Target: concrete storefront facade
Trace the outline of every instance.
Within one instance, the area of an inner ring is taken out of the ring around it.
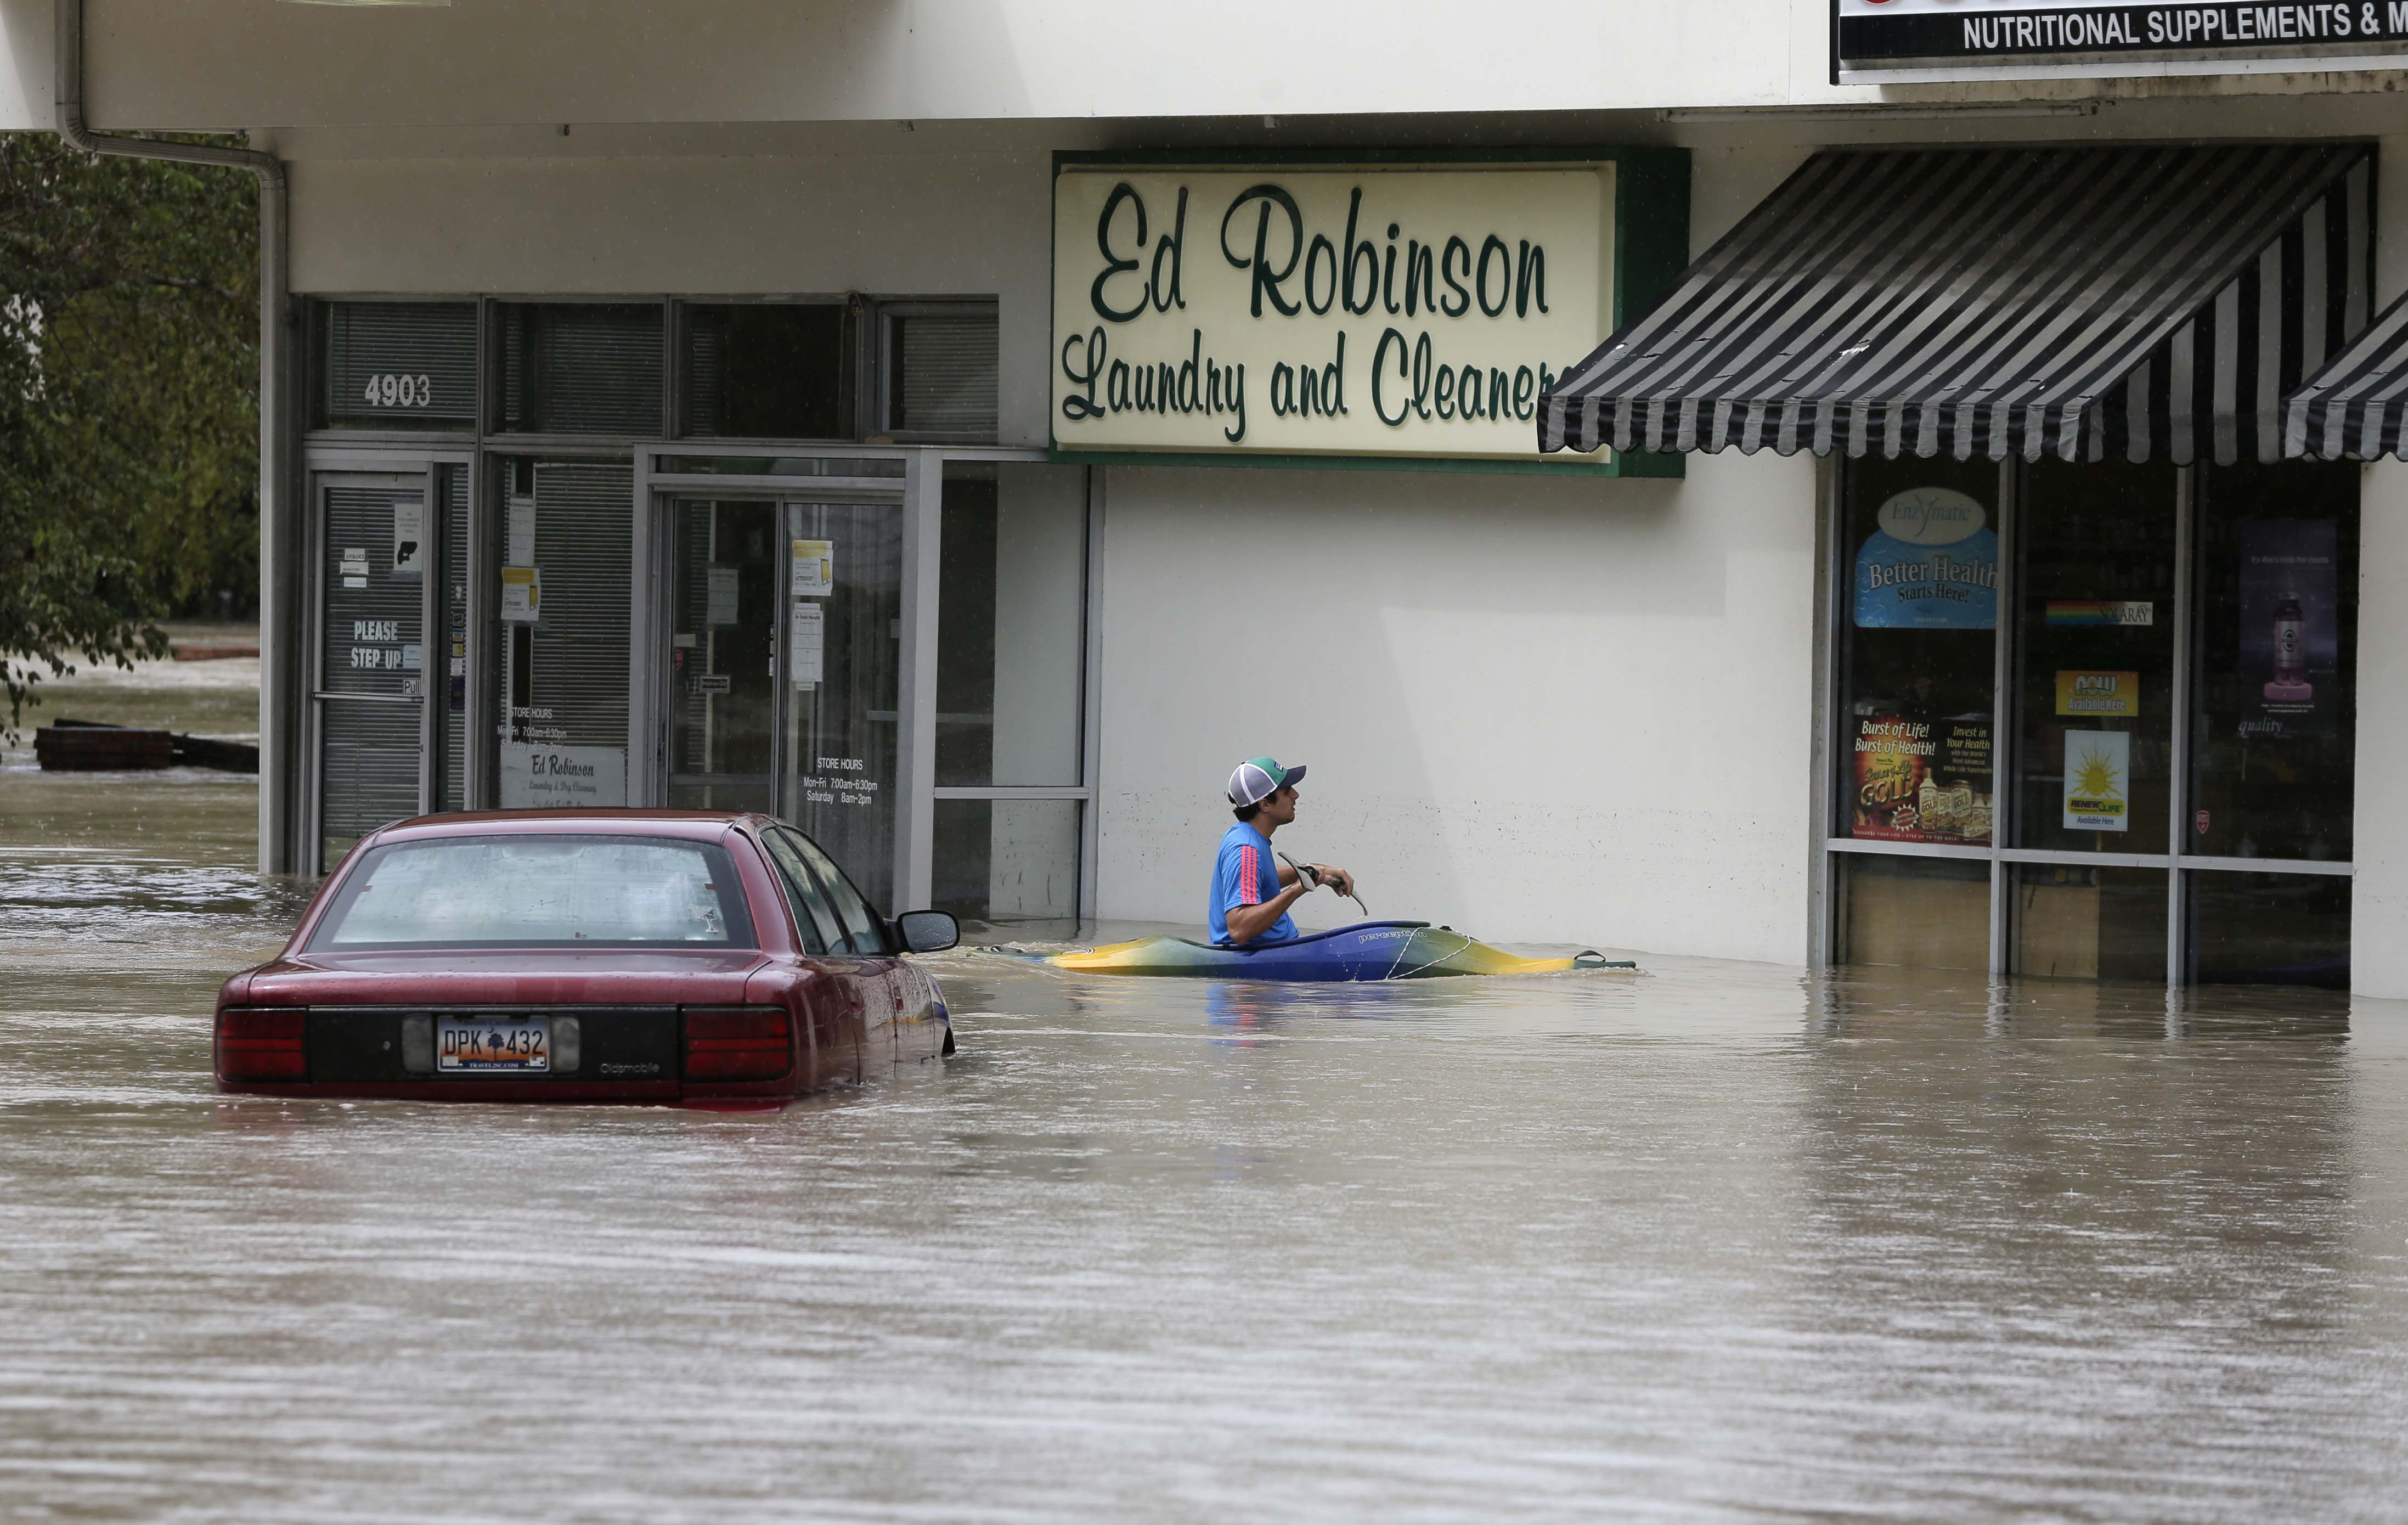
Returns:
[[[1577,940],[1669,953],[1815,963],[1846,952],[1833,693],[1853,490],[1837,458],[1729,451],[1680,457],[1677,477],[1423,468],[1428,462],[1176,464],[1066,457],[1056,446],[1055,156],[1177,152],[1253,164],[1379,152],[1685,156],[1685,251],[1701,256],[1820,149],[2339,140],[2372,142],[2373,307],[2408,289],[2408,155],[2392,73],[1834,86],[1827,5],[1756,5],[1641,13],[1570,43],[1422,6],[1326,6],[1306,18],[1221,7],[1170,27],[1111,7],[1030,3],[798,14],[780,6],[361,7],[89,0],[83,77],[96,129],[245,129],[289,165],[294,442],[274,574],[263,842],[270,868],[308,872],[332,850],[325,745],[366,702],[412,702],[414,808],[505,803],[511,747],[591,742],[510,731],[509,705],[546,660],[513,646],[514,504],[546,535],[552,493],[625,493],[621,600],[627,802],[790,803],[868,779],[879,818],[848,861],[896,904],[936,898],[998,923],[1051,915],[1195,921],[1227,767],[1265,749],[1312,764],[1315,784],[1297,836],[1357,872],[1377,908],[1514,940]],[[2347,885],[2345,977],[2363,993],[2408,996],[2408,958],[2389,933],[2408,895],[2408,785],[2398,782],[2408,630],[2385,591],[2408,567],[2408,466],[2316,467],[2356,481],[2353,846],[2311,869]],[[448,427],[329,408],[327,324],[437,298],[454,305],[472,337],[474,405]],[[783,434],[709,422],[696,337],[765,303],[827,312],[841,426]],[[458,665],[446,672],[448,604],[430,587],[417,640],[341,637],[382,614],[341,605],[346,551],[333,493],[401,495],[458,567]],[[544,424],[531,309],[570,304],[656,323],[654,425]],[[992,317],[991,422],[908,417],[904,334]],[[0,123],[50,125],[51,7],[9,0]],[[757,532],[880,573],[799,625],[803,553],[739,548]],[[386,689],[328,683],[330,652],[418,647]],[[768,663],[757,749],[718,720],[748,690],[756,626]],[[982,621],[975,651],[945,624],[949,609]],[[1978,894],[2020,894],[2011,864]]]

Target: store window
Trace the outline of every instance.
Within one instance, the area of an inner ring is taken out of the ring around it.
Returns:
[[[2000,472],[1995,463],[1909,459],[1851,463],[1842,540],[1853,580],[1842,628],[1843,753],[1835,835],[1878,841],[1987,847],[1993,837],[1993,740],[1999,575],[1998,501]]]
[[[1989,958],[1989,864],[1977,860],[1864,854],[1836,859],[1836,962],[1846,964],[1903,966],[1967,971],[1986,970]]]
[[[2346,861],[2352,855],[2355,741],[2355,663],[2358,612],[2358,468],[2352,464],[2211,467],[2200,472],[2198,615],[2200,636],[2191,732],[2192,799],[2188,852],[2201,856]]]
[[[981,922],[1065,919],[1077,916],[1083,748],[1087,475],[1082,468],[1038,464],[953,462],[943,478],[939,614],[936,783],[953,797],[939,798],[935,818],[934,885],[939,907]]]
[[[2347,984],[2359,529],[2357,468],[2300,465],[2177,466],[2045,459],[2030,464],[1853,461],[1842,467],[1834,557],[1846,575],[1832,613],[1837,626],[1828,929],[1834,958],[2095,980]],[[2014,784],[1991,796],[1993,771]]]
[[[472,302],[318,302],[311,307],[316,382],[312,390],[312,427],[324,429],[466,431],[474,427],[476,390],[476,305]]]
[[[2027,468],[2017,528],[2018,777],[2014,842],[2019,847],[2155,854],[2168,851],[2175,626],[2174,608],[2178,468],[2169,464],[2043,462]]]
[[[500,433],[659,436],[663,429],[663,306],[656,303],[504,303],[495,306],[494,430]]]
[[[2015,971],[2033,976],[2119,981],[2163,981],[2166,972],[2168,870],[2160,869],[2081,864],[2022,864],[2011,865]]]
[[[2195,983],[2297,985],[2346,990],[2349,983],[2351,927],[2351,882],[2344,876],[2200,870],[2188,873],[2188,979]]]
[[[882,433],[896,439],[985,440],[996,437],[998,410],[998,329],[993,302],[893,303],[882,308],[882,361],[884,381]]]
[[[686,304],[681,310],[679,368],[684,401],[684,433],[696,438],[826,439],[855,437],[855,325],[849,305],[838,303]]]

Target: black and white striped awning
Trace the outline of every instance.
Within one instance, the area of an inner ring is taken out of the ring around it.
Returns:
[[[2286,454],[2329,460],[2373,460],[2387,454],[2408,459],[2408,296],[2403,295],[2286,400]]]
[[[1951,151],[1835,151],[1816,154],[1684,274],[1668,297],[1566,374],[1540,407],[1540,449],[1827,453],[2082,459],[2279,459],[2281,399],[2365,322],[2372,279],[2371,150],[2363,143]]]

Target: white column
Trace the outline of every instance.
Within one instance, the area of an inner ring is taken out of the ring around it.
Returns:
[[[2358,718],[2354,828],[2356,873],[2352,918],[2352,981],[2355,993],[2393,998],[2408,997],[2408,770],[2400,766],[2408,750],[2408,602],[2396,595],[2408,582],[2408,464],[2388,459],[2364,467],[2361,481],[2361,554],[2358,650]],[[2375,306],[2378,309],[2408,286],[2408,136],[2382,138],[2379,152]]]

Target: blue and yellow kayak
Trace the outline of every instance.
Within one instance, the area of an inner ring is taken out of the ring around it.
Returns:
[[[1473,975],[1537,974],[1608,969],[1635,970],[1634,963],[1611,961],[1592,951],[1567,957],[1531,958],[1514,956],[1449,928],[1413,921],[1371,921],[1264,946],[1222,947],[1168,936],[1157,936],[1086,950],[1044,955],[993,948],[1069,971],[1153,976],[1225,978],[1296,982],[1360,982]]]

